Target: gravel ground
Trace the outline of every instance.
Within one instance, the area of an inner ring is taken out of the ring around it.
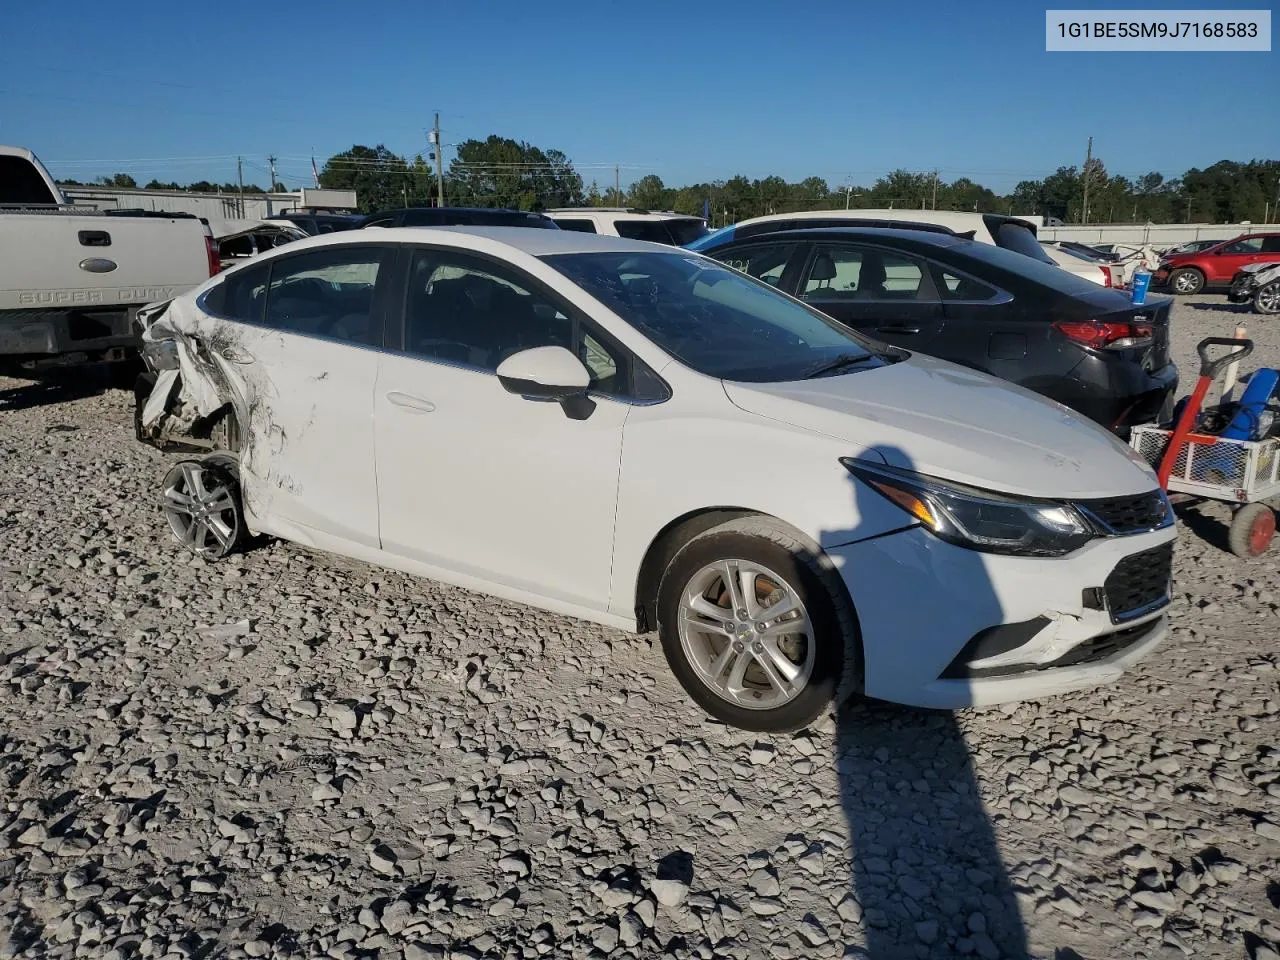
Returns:
[[[52,384],[0,383],[0,957],[374,957],[906,957],[1257,957],[1280,955],[1280,654],[1280,583],[1274,559],[1247,564],[1221,551],[1217,509],[1187,515],[1178,547],[1173,632],[1166,646],[1114,687],[1041,702],[951,715],[860,704],[798,736],[763,738],[709,723],[681,695],[654,642],[284,544],[269,542],[215,566],[182,555],[166,536],[153,498],[168,459],[131,439],[130,398],[85,374]],[[1280,364],[1280,328],[1203,296],[1177,305],[1175,348],[1188,388],[1195,374],[1193,343],[1249,319],[1261,344],[1254,362]]]

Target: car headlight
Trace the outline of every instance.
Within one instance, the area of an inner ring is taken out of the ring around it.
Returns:
[[[902,470],[851,458],[842,458],[841,463],[854,475],[918,520],[937,537],[956,545],[983,552],[1027,556],[1062,556],[1079,548],[1097,535],[1087,521],[1071,504],[1016,497],[957,484],[911,471]]]

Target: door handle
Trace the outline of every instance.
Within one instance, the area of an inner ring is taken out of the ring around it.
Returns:
[[[921,332],[920,327],[916,326],[902,325],[884,325],[876,328],[877,332],[882,333],[889,333],[905,335],[918,334]]]
[[[111,246],[111,236],[107,231],[99,230],[82,230],[78,232],[78,239],[81,246]]]
[[[436,409],[435,404],[426,399],[396,391],[391,391],[386,396],[389,402],[396,406],[418,413],[427,413],[432,412]]]
[[[221,349],[219,353],[221,357],[230,362],[238,364],[249,364],[253,362],[253,358],[249,355],[233,347],[228,346]]]

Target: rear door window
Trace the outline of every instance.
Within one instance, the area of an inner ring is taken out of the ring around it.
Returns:
[[[561,229],[569,231],[589,233],[597,233],[596,227],[593,221],[589,219],[576,219],[556,218],[556,222]]]
[[[811,260],[802,292],[807,300],[847,299],[868,300],[934,300],[932,286],[921,263],[911,258],[882,249],[847,245],[822,245],[817,248]]]
[[[395,255],[394,248],[360,244],[354,247],[328,247],[272,261],[264,323],[273,329],[339,340],[365,346],[381,345],[381,326],[375,307],[375,291],[379,277]]]
[[[1280,234],[1275,235],[1270,235],[1263,238],[1262,253],[1280,253]]]

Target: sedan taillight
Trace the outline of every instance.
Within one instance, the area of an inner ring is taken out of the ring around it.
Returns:
[[[1152,327],[1150,323],[1141,322],[1091,321],[1060,321],[1053,324],[1054,328],[1074,342],[1084,346],[1096,349],[1122,349],[1144,345],[1152,340]]]

